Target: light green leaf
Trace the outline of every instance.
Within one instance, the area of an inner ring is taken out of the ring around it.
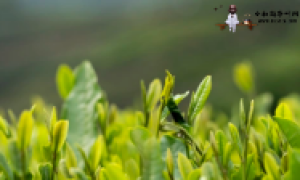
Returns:
[[[171,152],[170,148],[167,148],[167,152],[166,159],[167,169],[170,175],[173,176],[174,176],[174,165],[172,156],[172,152]]]
[[[67,119],[69,122],[69,132],[67,140],[73,148],[75,143],[79,143],[80,146],[83,147],[84,151],[87,152],[93,144],[96,139],[98,135],[98,127],[94,125],[97,124],[98,118],[98,114],[96,106],[100,100],[103,100],[103,95],[101,90],[98,84],[97,76],[89,61],[84,61],[81,65],[76,68],[74,73],[75,75],[75,84],[71,91],[69,95],[64,102],[62,114],[62,119]],[[78,154],[74,153],[78,156]]]
[[[107,175],[109,178],[109,180],[129,180],[125,174],[122,170],[122,169],[121,165],[114,163],[110,163],[105,166],[105,167],[107,174]]]
[[[280,103],[277,107],[275,112],[275,116],[281,118],[286,119],[293,120],[293,116],[291,111],[287,104],[285,103]]]
[[[0,134],[2,130],[3,134],[7,136],[8,138],[9,134],[9,131],[8,126],[5,120],[0,116]]]
[[[18,125],[18,129],[17,131],[18,137],[17,141],[18,143],[18,147],[21,149],[26,149],[29,145],[31,140],[33,127],[34,123],[33,121],[32,114],[30,111],[23,111],[20,118]]]
[[[210,93],[212,84],[211,77],[212,76],[206,76],[202,81],[198,87],[195,93],[192,97],[189,108],[188,113],[188,122],[191,123],[201,111]]]
[[[175,77],[173,76],[172,75],[169,71],[166,71],[167,77],[166,75],[164,87],[161,95],[161,99],[163,106],[162,104],[163,108],[167,103],[168,100],[171,96],[174,86],[175,81]]]
[[[72,150],[71,146],[67,143],[66,144],[66,165],[68,169],[72,168],[77,167],[77,160],[73,150]]]
[[[167,159],[167,149],[170,149],[172,156],[172,162],[174,170],[173,168],[174,175],[173,173],[174,180],[178,180],[182,178],[178,168],[178,154],[181,153],[184,155],[188,154],[187,153],[186,150],[186,146],[184,142],[181,139],[173,137],[174,136],[165,135],[161,137],[160,142],[161,145],[162,155],[163,160],[168,162]]]
[[[243,128],[245,128],[247,124],[245,111],[244,107],[244,103],[242,98],[240,101],[240,122],[242,123],[240,123]]]
[[[231,154],[233,150],[233,146],[231,142],[227,142],[225,147],[225,151],[223,157],[223,164],[226,168],[227,167],[230,160]]]
[[[294,148],[300,148],[300,129],[299,125],[295,122],[291,120],[281,118],[277,117],[273,117],[273,118],[278,124],[281,130],[285,136],[289,144]]]
[[[246,177],[247,175],[247,180],[253,180],[255,179],[255,175],[256,171],[255,172],[256,168],[255,170],[254,155],[252,154],[248,154],[247,157],[247,169],[246,173],[247,171]]]
[[[201,180],[202,180],[202,178],[206,180],[216,180],[217,175],[216,174],[213,164],[210,162],[204,162],[202,166],[201,167],[201,176],[202,174]]]
[[[69,126],[69,121],[59,120],[61,121],[56,122],[55,124],[53,136],[53,150],[56,150],[54,151],[59,152],[64,144],[66,140],[68,132]]]
[[[81,148],[78,144],[76,145],[78,150],[81,155],[81,157],[83,158],[86,168],[90,171],[88,172],[92,172],[88,158],[82,147]]]
[[[188,180],[200,180],[201,174],[201,169],[197,168],[199,169],[195,169],[189,173],[188,178]]]
[[[53,140],[54,130],[55,125],[57,120],[57,116],[56,109],[57,108],[53,107],[50,121],[50,135],[52,140]]]
[[[42,180],[51,180],[52,169],[52,165],[48,163],[44,164],[43,164],[39,166],[39,170]]]
[[[21,152],[16,141],[17,140],[11,140],[8,145],[9,160],[11,164],[13,171],[16,172],[17,175],[22,175],[23,169],[23,165],[25,162],[26,171],[29,166],[29,161],[31,158],[31,153],[30,148],[25,151],[27,159],[27,160],[22,158],[21,153]]]
[[[153,80],[150,84],[148,92],[146,96],[146,100],[147,104],[146,104],[148,111],[151,111],[155,106],[159,100],[161,95],[162,89],[162,85],[160,80],[158,79],[154,79],[156,80]]]
[[[75,175],[77,177],[76,180],[91,180],[91,178],[86,175],[81,169],[75,168],[71,168],[70,170],[71,174]]]
[[[132,159],[130,159],[126,161],[125,164],[125,172],[129,175],[130,179],[136,180],[140,175],[138,164]]]
[[[163,170],[164,164],[161,158],[160,145],[154,137],[149,139],[145,142],[144,149],[144,150],[142,154],[143,169],[142,170],[142,180],[164,180],[163,173],[162,168]]]
[[[192,165],[190,161],[186,156],[179,152],[178,155],[178,167],[182,177],[183,177],[183,180],[188,180],[188,176],[193,170],[193,169]]]
[[[215,135],[216,143],[217,143],[218,155],[220,156],[220,160],[222,164],[226,164],[225,163],[223,160],[225,159],[225,149],[227,141],[225,134],[224,135],[223,131],[219,130],[218,129]]]
[[[74,75],[71,69],[68,65],[62,64],[64,65],[60,65],[57,71],[56,78],[56,82],[58,90],[59,93],[62,99],[66,99],[71,91],[74,85],[74,79],[75,81]]]
[[[274,178],[272,179],[280,179],[280,174],[279,167],[276,162],[276,161],[272,155],[270,153],[266,152],[264,156],[264,163],[267,174],[271,176],[272,177]]]
[[[101,137],[99,136],[92,147],[89,154],[89,159],[90,165],[92,172],[95,172],[98,167],[99,163],[100,163],[101,155],[101,139],[100,139]]]
[[[2,153],[0,153],[0,170],[3,171],[4,175],[5,176],[7,180],[14,180],[13,175],[13,173],[5,157],[4,157]]]
[[[253,93],[255,88],[254,77],[252,65],[250,62],[246,61],[236,65],[234,68],[234,80],[239,89],[243,92],[249,94]]]
[[[141,153],[142,152],[144,151],[144,147],[143,146],[146,140],[148,140],[151,136],[151,135],[148,129],[142,127],[138,127],[136,128],[131,130],[130,134],[131,140],[133,143]]]
[[[234,124],[233,124],[229,122],[229,129],[231,136],[231,138],[233,142],[233,146],[236,147],[241,157],[242,157],[243,151],[243,147],[240,139],[238,130],[237,129]]]

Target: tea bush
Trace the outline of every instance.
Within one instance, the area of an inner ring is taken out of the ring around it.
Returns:
[[[296,180],[300,175],[300,128],[299,124],[300,114],[300,98],[296,95],[291,95],[283,98],[277,108],[274,116],[269,115],[268,110],[273,101],[270,93],[255,95],[254,73],[250,63],[244,62],[237,65],[234,69],[234,79],[238,87],[248,96],[246,105],[250,104],[249,111],[244,110],[244,100],[240,101],[239,108],[233,108],[232,117],[214,111],[210,106],[204,106],[212,88],[212,76],[205,77],[196,90],[192,93],[189,108],[184,112],[178,109],[178,104],[188,96],[189,92],[178,94],[173,92],[175,77],[168,72],[163,86],[159,79],[153,80],[147,88],[142,80],[141,85],[143,111],[127,110],[118,110],[116,106],[109,104],[107,97],[98,84],[96,75],[90,63],[87,60],[73,70],[66,65],[61,65],[57,72],[57,89],[64,102],[59,116],[55,107],[50,107],[38,98],[31,109],[23,111],[18,119],[12,111],[8,111],[8,116],[0,117],[0,180],[34,179],[53,180],[75,179],[108,180],[214,180],[222,179],[229,180],[250,180],[259,179],[270,180],[285,179]]]

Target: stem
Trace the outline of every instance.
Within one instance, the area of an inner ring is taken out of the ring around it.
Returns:
[[[220,159],[219,158],[218,153],[214,146],[212,146],[213,152],[214,150],[215,157],[217,161],[218,165],[220,169],[224,180],[227,180],[227,172]]]
[[[244,164],[243,179],[243,180],[247,180],[247,157],[248,141],[248,133],[245,129],[244,131],[245,139],[244,144],[244,148],[245,146],[244,151],[243,164]]]
[[[25,180],[26,172],[26,156],[24,147],[22,147],[21,152],[21,159],[22,163],[21,161],[22,165],[23,177],[21,178]]]
[[[53,162],[53,167],[52,171],[51,180],[54,180],[55,179],[56,167],[56,163],[57,155],[56,151],[57,152],[55,147],[55,150],[53,154],[53,160],[52,164]]]
[[[188,139],[193,146],[194,146],[196,150],[199,154],[200,155],[201,155],[202,157],[203,153],[201,150],[190,135],[183,129],[182,128],[180,132],[187,138],[188,138]]]

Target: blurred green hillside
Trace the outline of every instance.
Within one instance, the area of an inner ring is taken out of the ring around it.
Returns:
[[[176,77],[176,87],[175,92],[181,93],[187,89],[194,89],[205,75],[212,74],[213,82],[213,90],[208,101],[216,107],[228,111],[231,104],[243,96],[234,85],[232,75],[232,69],[235,63],[244,60],[249,60],[253,63],[256,73],[257,88],[260,93],[270,91],[278,98],[291,92],[300,92],[300,86],[298,80],[300,76],[300,41],[300,24],[260,24],[251,31],[246,28],[239,27],[234,35],[226,29],[222,31],[214,24],[225,22],[227,15],[227,7],[231,4],[236,4],[238,9],[238,16],[240,21],[244,18],[244,14],[250,13],[254,22],[259,18],[254,16],[255,11],[288,10],[299,10],[300,1],[261,1],[241,2],[236,0],[230,1],[183,1],[178,0],[154,1],[134,1],[130,0],[110,2],[68,1],[39,1],[11,0],[0,2],[0,51],[1,57],[0,74],[0,107],[6,109],[11,108],[17,112],[29,106],[32,97],[39,94],[49,103],[59,105],[61,101],[57,93],[55,85],[55,73],[59,64],[64,63],[74,66],[85,59],[89,59],[95,68],[99,77],[99,84],[106,91],[111,102],[123,107],[135,104],[132,99],[140,100],[140,80],[144,79],[147,83],[155,77],[163,78],[165,74],[165,69],[169,69]],[[222,4],[223,8],[213,11]]]

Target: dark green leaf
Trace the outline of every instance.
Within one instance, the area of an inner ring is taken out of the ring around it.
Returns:
[[[173,98],[177,106],[178,106],[178,105],[184,98],[188,96],[189,92],[187,91],[186,93],[182,94],[180,94],[173,96]],[[164,108],[161,115],[161,121],[164,121],[170,113],[170,110],[169,112],[168,107],[164,107]]]
[[[170,98],[167,103],[168,110],[169,110],[175,122],[180,124],[184,124],[185,122],[185,120],[184,120],[178,107],[173,98]]]

